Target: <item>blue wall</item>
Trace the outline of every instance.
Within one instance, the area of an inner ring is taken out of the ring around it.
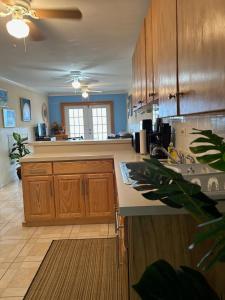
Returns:
[[[91,95],[88,100],[89,102],[94,101],[113,101],[114,105],[114,117],[115,133],[117,133],[121,131],[126,131],[127,129],[127,111],[126,104],[127,94],[109,94],[105,95]],[[75,96],[49,96],[48,98],[49,108],[49,112],[50,124],[51,124],[55,121],[60,124],[61,124],[61,115],[60,104],[66,102],[82,102],[82,98],[83,97],[74,95]]]

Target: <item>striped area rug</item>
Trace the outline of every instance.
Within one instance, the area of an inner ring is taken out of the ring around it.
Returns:
[[[61,240],[53,241],[40,267],[25,296],[24,300],[59,300],[63,299],[68,300],[128,300],[128,291],[127,272],[125,264],[121,264],[118,270],[116,263],[116,240],[112,239]]]

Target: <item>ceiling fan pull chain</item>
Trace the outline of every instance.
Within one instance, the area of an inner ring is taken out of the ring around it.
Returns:
[[[27,47],[26,38],[24,38],[24,48],[26,54],[27,52]]]

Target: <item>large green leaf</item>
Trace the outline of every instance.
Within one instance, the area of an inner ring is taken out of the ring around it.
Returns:
[[[159,260],[154,263],[147,268],[141,278],[139,282],[133,286],[136,292],[140,295],[141,299],[146,300],[203,300],[219,300],[219,298],[216,294],[211,288],[208,284],[204,277],[198,272],[189,268],[185,267],[181,267],[179,270],[175,270],[170,264],[163,260]]]
[[[210,268],[219,261],[220,261],[224,262],[225,256],[225,216],[222,217],[214,220],[200,225],[199,227],[201,230],[196,233],[194,239],[193,244],[188,248],[192,249],[202,243],[208,240],[212,241],[212,246],[208,249],[206,253],[199,263],[198,265],[203,269],[207,270]]]
[[[194,144],[196,145],[189,148],[195,154],[204,154],[201,156],[197,156],[196,159],[201,163],[205,164],[209,164],[209,166],[217,170],[224,171],[225,171],[225,146],[224,139],[215,134],[210,130],[202,130],[192,129],[195,131],[191,133],[200,135],[204,136],[196,139],[192,142],[192,146]],[[213,150],[213,153],[208,152]]]
[[[27,138],[21,138],[21,135],[15,132],[13,132],[13,138],[15,139],[16,143],[14,143],[12,148],[9,154],[9,156],[12,160],[16,160],[18,162],[20,158],[21,158],[30,153],[29,149],[27,147],[26,149],[25,140],[26,142]]]

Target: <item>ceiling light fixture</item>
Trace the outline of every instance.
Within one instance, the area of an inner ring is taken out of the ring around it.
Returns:
[[[79,89],[81,86],[81,84],[78,79],[74,79],[74,81],[72,83],[73,88],[75,89]]]
[[[89,95],[87,91],[83,91],[85,92],[82,92],[82,97],[86,99],[86,97],[87,99]]]
[[[23,19],[18,19],[13,18],[13,19],[8,22],[7,21],[6,27],[9,34],[14,37],[19,39],[24,38],[25,38],[29,35],[30,29],[28,25],[27,25]]]

